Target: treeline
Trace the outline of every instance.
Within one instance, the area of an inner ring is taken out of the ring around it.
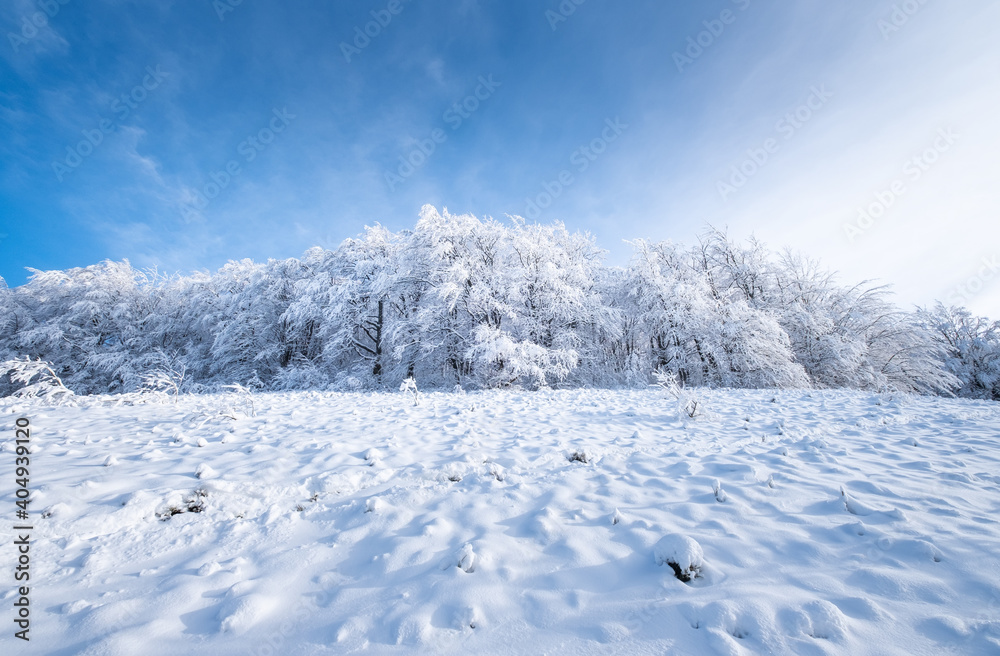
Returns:
[[[735,243],[718,230],[705,233],[694,247],[637,240],[628,267],[605,267],[603,252],[589,235],[568,232],[563,225],[508,224],[424,208],[415,229],[395,233],[377,225],[332,251],[313,247],[300,259],[231,262],[215,273],[166,277],[119,261],[63,271],[33,271],[28,284],[11,289],[0,283],[0,361],[27,356],[50,362],[67,387],[82,394],[132,392],[151,380],[170,380],[191,392],[233,382],[268,389],[397,387],[411,376],[423,387],[646,386],[654,371],[671,372],[686,386],[888,389],[992,399],[1000,398],[1000,326],[953,307],[904,312],[892,304],[887,289],[865,284],[845,287],[815,263],[790,253],[772,254],[759,242]],[[11,394],[16,384],[9,377],[0,381],[0,393]]]

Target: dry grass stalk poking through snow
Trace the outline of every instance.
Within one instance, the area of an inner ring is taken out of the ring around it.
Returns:
[[[227,412],[221,414],[234,420],[238,419],[237,412],[241,413],[245,417],[256,417],[256,410],[253,391],[251,388],[238,384],[224,386],[224,389],[230,390],[233,394],[233,403]]]
[[[172,397],[174,404],[176,402],[184,383],[186,372],[186,365],[180,364],[175,367],[167,366],[162,367],[143,375],[141,390],[146,392],[166,394]]]
[[[657,381],[657,385],[666,391],[676,402],[678,415],[682,418],[694,419],[706,416],[703,400],[684,388],[680,385],[675,374],[669,371],[656,371],[654,375]]]
[[[409,393],[412,397],[415,406],[419,406],[421,395],[419,391],[414,377],[410,377],[404,380],[400,386],[400,391],[404,393]]]

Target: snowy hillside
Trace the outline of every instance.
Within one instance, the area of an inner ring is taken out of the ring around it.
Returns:
[[[577,391],[424,394],[418,407],[404,394],[289,392],[257,395],[253,407],[237,395],[181,396],[176,404],[117,405],[123,397],[76,397],[75,406],[49,407],[0,398],[0,410],[11,438],[15,417],[28,416],[32,424],[33,618],[31,653],[104,655],[424,653],[530,654],[995,654],[1000,652],[1000,410],[996,403],[835,391],[697,391],[706,415],[684,421],[660,391]],[[23,647],[4,631],[0,651]],[[13,463],[13,439],[6,439],[2,460]],[[14,493],[5,485],[2,504],[13,509]],[[11,568],[12,550],[0,551],[4,569]],[[11,607],[13,590],[6,586],[3,606]]]

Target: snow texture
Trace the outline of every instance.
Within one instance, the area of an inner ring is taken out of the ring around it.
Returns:
[[[408,393],[271,392],[254,394],[254,408],[235,412],[233,394],[163,396],[158,402],[124,406],[116,396],[76,397],[72,406],[45,397],[0,399],[0,417],[32,420],[32,653],[99,655],[435,653],[516,654],[777,654],[867,656],[934,654],[1000,654],[1000,406],[992,402],[840,391],[698,391],[712,417],[687,422],[661,391],[545,390],[452,393],[424,391],[419,406]],[[10,630],[0,634],[0,654],[20,653]],[[669,564],[700,574],[680,582]],[[13,549],[1,549],[0,564],[10,572]],[[4,487],[0,503],[13,508],[12,487]],[[0,600],[10,609],[14,588],[5,587]],[[12,462],[12,442],[6,440],[1,455]],[[567,456],[586,452],[586,463]]]

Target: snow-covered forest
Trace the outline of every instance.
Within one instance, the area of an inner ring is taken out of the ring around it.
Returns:
[[[414,229],[394,233],[378,225],[332,250],[312,248],[300,259],[230,262],[215,273],[173,277],[136,269],[125,260],[63,271],[35,271],[27,284],[11,289],[0,281],[0,360],[31,359],[51,363],[52,373],[76,394],[129,392],[151,386],[195,393],[234,382],[261,389],[375,389],[393,387],[412,376],[424,388],[583,387],[646,386],[656,371],[673,373],[683,385],[744,388],[795,387],[882,389],[1000,399],[1000,325],[957,308],[901,310],[884,286],[842,283],[817,263],[793,253],[773,253],[757,241],[736,243],[723,232],[708,229],[693,247],[636,240],[628,267],[606,267],[603,252],[589,235],[568,232],[565,226],[482,220],[425,206]],[[24,381],[8,374],[0,383],[0,394],[14,393]]]

